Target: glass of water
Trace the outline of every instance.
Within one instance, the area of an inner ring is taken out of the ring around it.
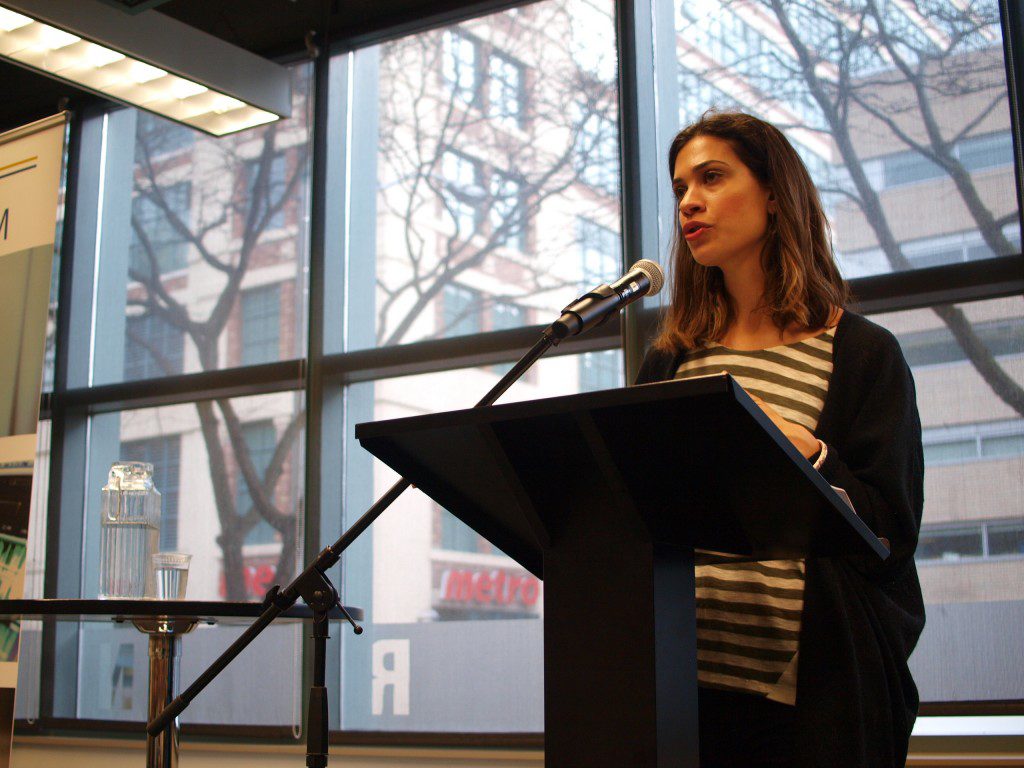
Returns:
[[[189,565],[193,555],[174,552],[161,552],[152,554],[152,561],[156,590],[156,598],[162,600],[184,600],[186,592]]]

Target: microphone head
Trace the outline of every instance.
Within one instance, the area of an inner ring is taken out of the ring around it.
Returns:
[[[660,292],[664,284],[664,274],[660,266],[652,260],[642,259],[631,265],[630,271],[634,270],[638,270],[644,273],[650,282],[650,288],[646,294],[648,296],[654,296]]]

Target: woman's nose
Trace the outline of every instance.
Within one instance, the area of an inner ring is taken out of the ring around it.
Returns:
[[[701,211],[704,207],[702,202],[688,192],[680,201],[679,206],[679,210],[681,214],[689,216]]]

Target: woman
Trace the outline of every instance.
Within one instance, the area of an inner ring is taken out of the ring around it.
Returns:
[[[777,128],[746,114],[710,113],[675,136],[669,155],[677,208],[672,305],[639,373],[638,383],[729,371],[826,481],[846,491],[858,515],[892,548],[888,560],[855,556],[755,563],[723,562],[696,567],[701,766],[861,766],[868,768],[903,766],[919,699],[906,662],[924,625],[923,603],[913,557],[922,511],[923,459],[913,380],[896,341],[889,332],[843,308],[848,292],[832,258],[827,221],[815,188],[797,153]]]

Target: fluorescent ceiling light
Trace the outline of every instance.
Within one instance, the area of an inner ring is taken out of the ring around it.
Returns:
[[[291,95],[289,72],[284,68],[152,10],[131,16],[94,0],[0,0],[0,55],[10,61],[124,103],[141,108],[217,136],[224,135],[289,116]]]

